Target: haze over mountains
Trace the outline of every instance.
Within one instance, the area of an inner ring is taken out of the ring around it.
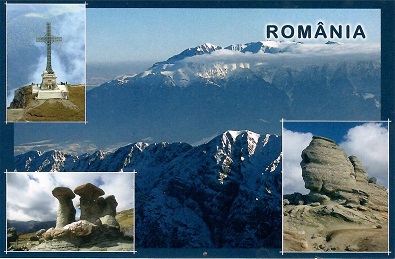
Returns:
[[[158,62],[142,73],[132,76],[124,76],[95,88],[87,92],[87,125],[70,124],[32,125],[15,125],[15,153],[23,153],[34,149],[46,150],[57,149],[79,154],[100,149],[112,149],[131,142],[141,141],[152,142],[186,142],[192,144],[202,143],[229,129],[246,129],[263,134],[281,132],[280,119],[375,120],[380,119],[380,46],[365,47],[352,44],[305,44],[294,42],[278,42],[267,41],[232,45],[225,48],[211,44],[204,44],[184,51],[162,62]]]

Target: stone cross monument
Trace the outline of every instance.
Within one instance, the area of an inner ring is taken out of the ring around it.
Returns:
[[[53,42],[57,42],[62,41],[62,37],[56,37],[52,36],[51,31],[51,23],[47,22],[46,27],[47,27],[46,34],[45,36],[36,38],[36,42],[42,42],[46,43],[47,47],[47,61],[46,70],[43,72],[42,77],[41,89],[48,89],[53,90],[57,89],[56,79],[56,75],[52,69],[51,62],[51,46]]]

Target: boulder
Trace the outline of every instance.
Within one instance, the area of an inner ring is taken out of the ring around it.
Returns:
[[[96,227],[97,226],[93,224],[86,220],[79,220],[81,221],[74,222],[65,226],[63,229],[65,230],[69,230],[71,233],[72,234],[76,236],[87,236],[91,234],[94,227]]]
[[[41,229],[36,232],[36,236],[40,237],[47,231],[45,229]]]
[[[124,238],[128,240],[132,240],[133,242],[134,238],[134,228],[130,227],[126,227],[128,228],[124,228],[122,232]]]

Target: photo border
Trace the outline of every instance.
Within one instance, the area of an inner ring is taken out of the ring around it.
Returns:
[[[17,254],[22,253],[27,255],[32,254],[38,253],[36,254],[44,253],[48,254],[55,253],[63,253],[70,254],[68,253],[83,254],[98,253],[103,254],[101,253],[108,254],[122,254],[124,255],[132,253],[134,256],[137,252],[135,244],[136,236],[136,223],[135,219],[136,211],[136,202],[135,204],[136,197],[135,186],[137,171],[127,172],[67,172],[10,172],[6,171],[5,173],[4,171],[6,188],[5,189],[5,200],[4,198],[5,206],[5,215],[7,215],[8,206],[7,187],[8,179],[8,175],[13,174],[55,174],[59,175],[64,174],[89,174],[93,175],[102,174],[124,174],[124,175],[128,174],[133,175],[132,189],[134,198],[133,209],[134,216],[133,219],[133,245],[131,251],[7,251],[7,235],[6,231],[5,231],[4,246],[4,251],[3,251],[6,255],[11,253],[11,254],[15,253]],[[8,229],[8,224],[6,216],[5,219],[5,230]]]

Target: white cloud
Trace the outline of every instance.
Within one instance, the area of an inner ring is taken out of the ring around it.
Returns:
[[[63,15],[67,15],[84,11],[85,6],[81,4],[30,4],[29,7],[24,7],[23,5],[19,5],[22,11],[23,9],[21,8],[28,8],[34,11],[30,12],[27,13],[23,15],[26,17],[36,18],[47,19],[53,19],[59,16]],[[16,4],[14,8],[18,8],[18,4],[17,6]],[[12,4],[8,5],[12,7]]]
[[[289,194],[295,192],[299,192],[305,194],[309,192],[304,186],[304,182],[302,176],[302,171],[300,166],[301,158],[301,154],[303,150],[307,147],[312,139],[313,135],[312,133],[303,133],[295,132],[288,130],[284,128],[282,133],[283,157],[283,186],[284,194]]]
[[[82,5],[74,5],[68,6],[66,11],[56,11],[62,9],[55,5],[51,10],[51,16],[58,16],[63,15],[59,19],[55,19],[51,25],[53,35],[55,36],[62,37],[62,41],[53,43],[52,48],[52,67],[56,74],[58,82],[62,81],[74,84],[85,83],[85,10],[79,7]],[[46,66],[47,59],[46,56],[46,45],[40,42],[34,44],[42,54],[38,60],[36,70],[33,72],[29,81],[37,83],[41,83],[41,75]],[[43,35],[45,32],[45,27],[43,27]],[[74,7],[76,11],[71,11]]]
[[[283,65],[291,67],[300,68],[304,66],[317,65],[333,62],[345,62],[367,60],[375,60],[379,61],[381,48],[379,44],[299,44],[291,45],[287,44],[286,52],[273,54],[260,52],[254,54],[249,52],[243,53],[238,51],[234,51],[223,49],[215,51],[209,54],[190,57],[184,59],[180,62],[191,62],[204,64],[208,65],[214,62],[233,63],[237,64],[242,63],[262,64],[265,65],[270,64],[271,66],[276,65]],[[302,58],[304,62],[300,62]]]
[[[35,18],[39,18],[42,19],[46,18],[46,16],[42,14],[36,13],[29,13],[25,14],[25,17]]]
[[[110,195],[114,195],[118,203],[117,212],[134,207],[134,175],[130,173],[95,173],[91,172],[81,173],[51,173],[38,172],[34,173],[7,173],[7,219],[24,221],[31,220],[43,221],[56,220],[58,201],[52,195],[52,190],[56,187],[62,186],[67,187],[73,190],[78,186],[89,182],[103,189],[105,193],[104,197]],[[79,216],[79,210],[77,206],[79,202],[79,197],[78,195],[72,200],[77,210],[77,220]]]
[[[68,154],[75,155],[80,155],[86,153],[92,153],[98,150],[98,147],[91,141],[87,140],[79,142],[64,141],[60,142],[55,142],[52,140],[44,140],[41,141],[25,143],[18,145],[14,145],[14,155],[24,154],[25,153],[32,150],[43,151],[43,152],[51,150],[56,150],[61,151]]]
[[[387,182],[388,178],[388,129],[383,123],[366,123],[350,129],[349,130],[343,140],[339,145],[341,148],[345,150],[348,155],[355,155],[361,162],[370,177],[376,177],[380,185],[388,186]]]

